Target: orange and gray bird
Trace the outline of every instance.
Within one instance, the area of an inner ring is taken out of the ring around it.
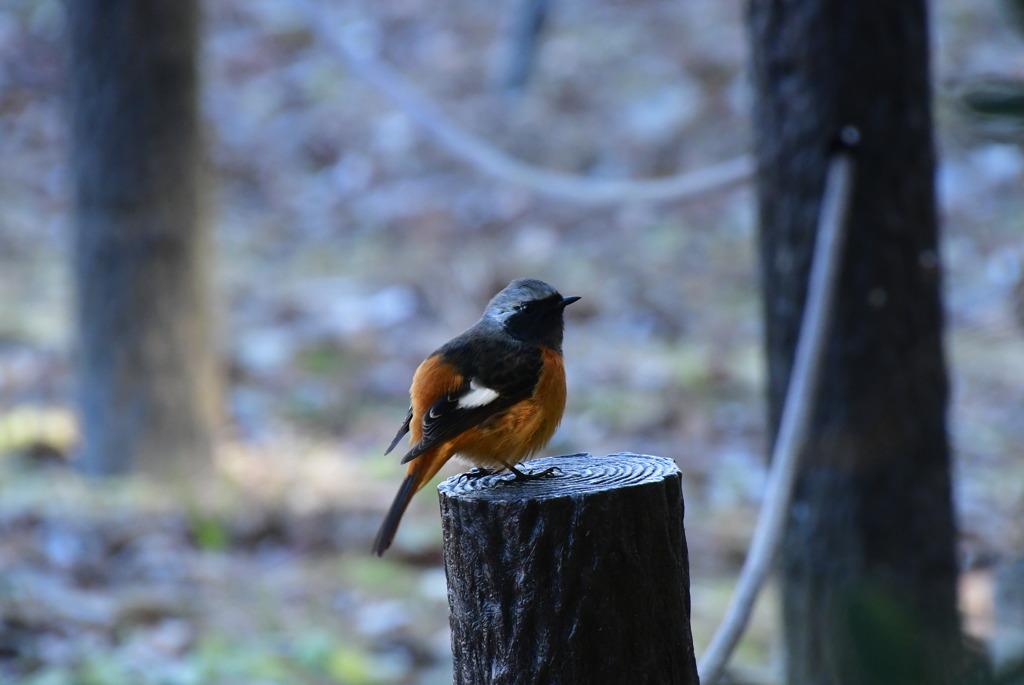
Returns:
[[[474,473],[481,476],[507,468],[517,479],[550,475],[550,469],[532,475],[516,468],[516,464],[528,459],[547,444],[561,421],[566,400],[566,387],[562,348],[565,307],[581,298],[563,296],[549,284],[535,279],[516,279],[490,300],[481,318],[474,325],[429,355],[415,372],[410,390],[411,408],[386,453],[390,453],[406,434],[410,434],[410,448],[401,461],[408,465],[407,474],[374,542],[373,551],[380,556],[391,544],[400,521],[413,495],[432,479],[439,469],[455,455],[483,469]]]

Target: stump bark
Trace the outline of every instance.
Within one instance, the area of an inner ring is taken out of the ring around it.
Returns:
[[[519,481],[506,474],[470,479],[455,476],[440,485],[445,561],[450,605],[455,683],[461,685],[547,683],[552,684],[607,683],[698,684],[690,624],[688,560],[683,524],[683,503],[680,471],[670,459],[632,454],[601,456],[577,455],[536,460],[521,468],[533,473],[556,466],[558,471],[546,478]]]

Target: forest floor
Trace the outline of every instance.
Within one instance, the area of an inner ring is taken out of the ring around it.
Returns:
[[[0,6],[0,386],[0,675],[26,684],[451,683],[446,599],[437,505],[428,488],[414,501],[394,548],[381,560],[369,555],[370,540],[402,476],[398,460],[381,455],[406,411],[408,379],[423,356],[474,321],[488,298],[514,277],[533,275],[583,299],[568,310],[565,350],[570,394],[564,422],[546,453],[633,451],[674,457],[683,472],[698,654],[718,623],[749,538],[765,478],[764,380],[752,188],[745,184],[682,201],[591,205],[566,201],[482,173],[458,159],[316,38],[298,4],[269,0],[221,0],[206,7],[203,100],[217,189],[212,198],[220,337],[228,382],[217,480],[199,492],[138,478],[85,482],[67,465],[77,436],[71,405],[71,197],[65,103],[63,4],[56,0],[14,0]],[[558,2],[527,90],[515,97],[493,88],[506,18],[488,2],[348,2],[319,16],[323,25],[368,44],[460,126],[532,165],[595,178],[643,178],[701,169],[748,152],[751,140],[742,2]],[[957,94],[984,77],[1024,78],[1024,43],[993,1],[940,0],[932,4],[948,353],[954,389],[951,410],[966,625],[983,640],[992,634],[990,564],[1001,556],[1024,553],[1024,338],[1013,289],[1024,273],[1024,155],[1018,142],[965,116]],[[743,676],[764,684],[781,678],[774,592],[768,591],[736,661]]]

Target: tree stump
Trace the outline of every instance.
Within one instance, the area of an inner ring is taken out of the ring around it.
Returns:
[[[440,494],[456,685],[532,683],[561,684],[611,683],[696,685],[698,681],[691,633],[688,558],[683,526],[683,503],[680,471],[670,459],[626,453],[594,458],[587,454],[539,459],[520,468],[532,473],[557,466],[551,477],[516,481],[508,473],[474,478],[452,477],[440,485]]]

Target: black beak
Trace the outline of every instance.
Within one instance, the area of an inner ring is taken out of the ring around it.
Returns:
[[[559,305],[562,309],[563,308],[582,298],[579,296],[572,296],[570,297],[564,297]]]

